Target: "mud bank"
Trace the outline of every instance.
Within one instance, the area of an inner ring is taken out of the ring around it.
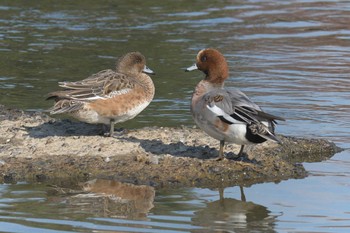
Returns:
[[[220,161],[215,160],[219,143],[205,134],[199,129],[186,127],[171,128],[155,127],[145,128],[120,132],[118,136],[111,138],[98,135],[102,127],[68,120],[58,120],[41,113],[25,112],[0,106],[0,182],[15,182],[19,181],[40,182],[55,182],[62,180],[84,181],[96,178],[104,178],[137,184],[144,184],[159,187],[170,187],[187,186],[210,187],[240,185],[249,185],[260,182],[276,182],[291,178],[302,178],[308,175],[301,163],[305,161],[310,162],[320,161],[330,158],[340,149],[330,142],[325,140],[296,138],[279,135],[284,144],[266,143],[248,148],[248,158],[238,158],[234,155],[240,148],[234,144],[227,145],[225,149],[227,159]]]

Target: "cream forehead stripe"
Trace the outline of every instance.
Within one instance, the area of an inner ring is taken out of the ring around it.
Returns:
[[[201,53],[206,49],[202,49],[202,51],[201,49],[197,55],[196,59],[199,60],[199,59],[201,55]]]

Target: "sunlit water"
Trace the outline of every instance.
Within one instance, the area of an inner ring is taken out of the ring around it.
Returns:
[[[39,111],[50,107],[52,103],[44,100],[46,93],[57,89],[57,81],[82,79],[103,69],[113,68],[116,58],[123,53],[134,50],[140,50],[147,58],[147,65],[158,73],[153,78],[157,89],[155,98],[149,107],[136,118],[120,127],[134,128],[152,125],[165,126],[194,125],[189,113],[189,102],[193,88],[203,75],[199,72],[185,73],[182,69],[192,65],[198,50],[207,47],[215,47],[224,53],[231,67],[231,76],[226,85],[240,88],[267,111],[288,119],[276,128],[279,133],[304,137],[322,137],[333,141],[346,150],[323,162],[304,165],[311,174],[305,179],[284,181],[278,184],[266,183],[244,188],[245,202],[239,187],[226,188],[221,199],[218,190],[196,189],[158,190],[152,208],[145,216],[111,216],[95,212],[83,211],[76,205],[72,205],[65,196],[48,195],[49,186],[41,185],[21,184],[0,186],[0,231],[7,232],[228,232],[350,232],[350,150],[350,101],[350,26],[349,21],[350,5],[348,1],[217,1],[143,1],[123,3],[108,1],[22,1],[0,2],[0,103],[32,111]]]

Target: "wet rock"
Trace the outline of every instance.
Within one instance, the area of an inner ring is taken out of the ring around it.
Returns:
[[[119,132],[116,137],[104,137],[97,134],[101,131],[101,126],[66,120],[53,119],[44,114],[10,109],[0,105],[0,161],[1,182],[12,182],[24,180],[36,182],[48,182],[60,179],[69,179],[82,181],[94,178],[107,178],[137,184],[145,184],[160,187],[195,186],[206,187],[241,185],[249,185],[259,182],[277,182],[284,179],[305,177],[307,173],[301,163],[319,161],[327,159],[334,155],[340,149],[327,140],[298,138],[279,135],[283,145],[269,142],[246,148],[249,156],[239,158],[235,155],[239,150],[238,146],[231,144],[227,145],[225,149],[227,159],[220,161],[216,160],[219,145],[218,141],[209,137],[199,129],[187,127],[170,128],[166,127],[148,127],[140,129]]]

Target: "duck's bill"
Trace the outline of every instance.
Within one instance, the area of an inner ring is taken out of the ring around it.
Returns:
[[[189,72],[190,71],[197,70],[198,68],[196,64],[193,64],[193,65],[185,69],[185,71]]]
[[[145,66],[142,72],[149,74],[155,74],[155,72],[146,66]]]

